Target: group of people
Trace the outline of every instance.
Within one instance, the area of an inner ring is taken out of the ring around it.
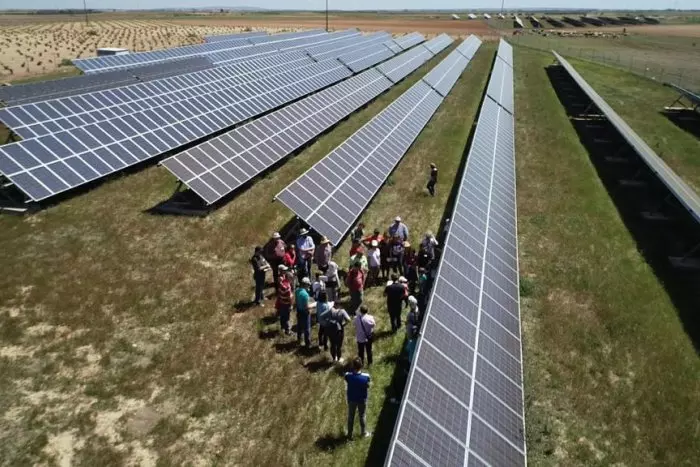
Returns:
[[[275,307],[278,315],[281,331],[287,335],[291,334],[290,319],[292,310],[296,310],[296,335],[298,343],[311,348],[311,332],[314,321],[318,326],[318,347],[329,351],[333,362],[343,363],[343,345],[346,325],[353,323],[358,356],[352,363],[352,371],[345,375],[348,386],[348,434],[352,435],[352,427],[355,411],[359,411],[362,431],[366,435],[364,419],[365,403],[356,399],[363,394],[365,398],[370,376],[360,372],[364,365],[371,366],[373,362],[372,347],[377,321],[365,303],[364,292],[366,288],[383,285],[392,333],[402,328],[403,309],[408,308],[405,321],[408,355],[411,360],[430,287],[430,272],[434,267],[438,242],[432,232],[426,232],[415,249],[410,242],[408,227],[398,215],[386,230],[374,229],[370,235],[366,235],[364,223],[358,224],[351,233],[352,245],[349,252],[346,272],[342,271],[334,259],[330,241],[324,236],[316,243],[306,228],[301,229],[294,242],[286,243],[276,231],[264,246],[257,246],[250,261],[255,285],[254,303],[263,307],[267,272],[271,271],[276,291]],[[340,305],[341,285],[346,286],[349,297],[345,310]]]

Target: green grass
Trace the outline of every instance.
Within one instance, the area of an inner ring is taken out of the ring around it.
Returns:
[[[72,439],[75,463],[114,465],[156,458],[162,464],[196,464],[297,465],[306,463],[363,464],[371,449],[372,463],[383,461],[382,445],[391,433],[391,412],[384,411],[389,424],[373,439],[344,444],[335,442],[345,427],[344,381],[323,360],[330,357],[298,353],[293,340],[275,335],[273,300],[264,308],[240,308],[253,294],[248,259],[254,246],[292,219],[292,213],[271,198],[390,103],[446,55],[447,51],[329,133],[205,219],[150,215],[145,211],[170,196],[176,182],[164,169],[153,166],[109,181],[28,217],[0,216],[0,258],[7,272],[0,290],[0,324],[4,337],[0,357],[0,410],[7,415],[0,419],[1,463],[59,461],[65,458],[61,440]],[[490,67],[494,47],[485,45],[392,176],[393,184],[384,188],[363,217],[367,225],[384,227],[400,211],[411,227],[416,240],[422,231],[438,227]],[[379,339],[372,374],[375,381],[368,415],[370,427],[375,428],[404,338],[401,334]],[[437,162],[443,174],[436,199],[423,193],[429,162]],[[368,292],[368,301],[385,335],[389,325],[379,290]],[[154,426],[144,434],[128,429],[147,417]],[[352,326],[346,335],[346,356],[356,355]],[[344,266],[348,245],[341,245],[336,258]]]
[[[521,274],[533,285],[530,296],[522,299],[528,455],[531,465],[697,465],[700,460],[700,426],[696,414],[700,401],[700,362],[667,294],[643,259],[602,184],[544,71],[553,62],[550,55],[523,48],[516,48],[516,141],[518,180],[519,246]]]

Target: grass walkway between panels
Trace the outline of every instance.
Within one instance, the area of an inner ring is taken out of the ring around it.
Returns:
[[[344,380],[317,354],[300,354],[293,340],[279,336],[275,323],[272,296],[264,308],[245,308],[253,293],[249,260],[253,247],[293,219],[292,213],[271,197],[363,125],[446,56],[445,52],[282,166],[261,179],[205,219],[150,215],[147,210],[169,197],[176,183],[166,170],[153,166],[114,179],[26,218],[0,215],[0,259],[4,272],[0,296],[0,465],[19,465],[53,461],[78,465],[171,464],[272,465],[332,464],[343,465],[381,464],[395,414],[384,402],[404,337],[387,335],[388,321],[379,290],[369,292],[368,301],[379,322],[376,364],[371,371],[374,381],[368,416],[370,428],[379,431],[373,439],[341,443],[345,417]],[[402,214],[412,229],[414,241],[426,228],[437,231],[489,71],[494,47],[484,46],[363,217],[368,225],[385,227],[396,214]],[[436,199],[422,193],[430,162],[437,162],[442,174]],[[346,333],[347,357],[355,356],[353,332]],[[348,245],[342,244],[336,258],[344,265]]]
[[[517,155],[520,264],[524,296],[522,303],[528,452],[531,465],[698,465],[700,461],[700,423],[696,412],[700,404],[700,361],[667,294],[638,250],[595,170],[548,79],[544,68],[554,62],[549,54],[518,48],[516,52],[516,147]],[[629,96],[635,91],[619,88],[630,80],[625,77],[609,77],[613,71],[596,72],[585,65],[581,73],[606,97],[615,92]],[[626,117],[633,112],[621,111]]]

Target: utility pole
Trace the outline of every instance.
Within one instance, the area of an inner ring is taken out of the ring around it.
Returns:
[[[326,25],[325,29],[327,33],[329,31],[328,16],[328,0],[326,0],[326,13],[325,17],[326,21]]]
[[[503,15],[504,3],[505,0],[502,0],[501,9],[500,14]]]
[[[85,20],[86,26],[89,25],[88,16],[87,8],[86,4],[86,0],[83,0],[84,8]]]

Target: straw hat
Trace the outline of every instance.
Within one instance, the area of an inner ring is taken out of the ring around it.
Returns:
[[[396,216],[394,220],[396,222],[401,222],[402,220],[400,216]]]
[[[279,233],[278,232],[274,232],[272,235],[272,238],[275,239],[280,239],[281,237]]]
[[[320,242],[321,245],[330,243],[330,240],[325,236],[323,236]]]
[[[378,244],[377,240],[372,240],[371,242],[371,246],[373,247],[377,247],[378,245]]]
[[[305,235],[309,233],[309,232],[306,228],[302,228],[299,233],[299,235]]]

